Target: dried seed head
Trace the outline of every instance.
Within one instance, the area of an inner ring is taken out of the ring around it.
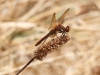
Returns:
[[[42,60],[45,56],[46,57],[47,54],[55,50],[56,50],[68,41],[70,40],[69,36],[65,35],[61,35],[61,36],[51,40],[43,45],[44,46],[39,46],[35,52],[34,53],[34,58],[38,60]]]
[[[35,52],[34,51],[34,56],[21,70],[15,75],[17,75],[23,71],[34,59],[40,60],[44,59],[42,58],[46,56],[46,55],[54,50],[56,50],[68,41],[70,40],[69,36],[65,35],[61,35],[61,36],[54,39],[53,39],[47,43],[46,42],[43,46],[39,46]]]

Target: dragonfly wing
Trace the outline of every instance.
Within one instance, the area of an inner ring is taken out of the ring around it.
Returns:
[[[54,29],[56,26],[56,21],[55,12],[52,17],[51,23],[49,29],[50,31],[50,29]]]
[[[41,43],[41,42],[45,40],[54,33],[54,30],[51,30],[50,32],[41,39],[34,45],[37,46]]]
[[[69,10],[68,8],[63,14],[57,21],[58,21],[59,25],[63,23],[64,19],[64,18]]]
[[[48,34],[45,36],[36,43],[35,46],[38,46],[41,42],[46,40],[48,38]]]
[[[53,38],[58,35],[56,34],[56,32],[55,34],[53,34],[49,37]]]

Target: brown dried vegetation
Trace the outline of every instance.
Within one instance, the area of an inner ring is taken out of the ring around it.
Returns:
[[[50,54],[42,61],[35,61],[30,64],[31,65],[20,74],[23,75],[44,75],[45,72],[45,75],[100,75],[100,64],[99,66],[100,60],[100,0],[61,0],[12,0],[0,0],[0,75],[13,75],[25,65],[33,56],[33,54],[36,49],[34,45],[37,41],[38,40],[42,38],[47,32],[48,34],[48,27],[49,27],[52,15],[54,12],[57,13],[57,17],[58,17],[68,8],[70,8],[70,11],[69,11],[63,24],[65,27],[69,25],[71,29],[70,30],[69,35],[71,38],[70,42],[66,44],[58,50]]]

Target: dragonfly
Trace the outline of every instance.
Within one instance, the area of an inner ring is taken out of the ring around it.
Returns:
[[[56,13],[53,14],[51,22],[49,29],[50,29],[49,33],[47,34],[34,45],[37,46],[42,42],[45,42],[47,38],[51,36],[52,37],[58,36],[57,35],[57,33],[62,33],[62,35],[63,35],[68,32],[69,32],[70,28],[69,26],[64,27],[62,24],[66,15],[69,10],[68,8],[56,22],[56,16],[55,18]],[[19,75],[19,73],[20,73],[32,62],[35,58],[34,56],[23,68],[15,75]]]
[[[42,42],[44,41],[45,42],[47,38],[51,36],[52,37],[53,37],[57,36],[57,32],[58,33],[66,34],[64,33],[69,32],[70,28],[69,26],[64,27],[62,24],[66,15],[69,10],[68,8],[56,22],[56,15],[55,17],[56,13],[53,14],[51,22],[49,29],[50,30],[49,33],[48,33],[34,45],[37,46]]]

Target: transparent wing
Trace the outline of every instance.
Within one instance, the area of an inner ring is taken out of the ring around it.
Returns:
[[[55,12],[52,17],[51,23],[49,29],[49,30],[55,28],[56,26],[56,21]]]
[[[57,21],[59,24],[59,25],[63,23],[64,19],[64,18],[69,10],[68,8],[63,14]]]

